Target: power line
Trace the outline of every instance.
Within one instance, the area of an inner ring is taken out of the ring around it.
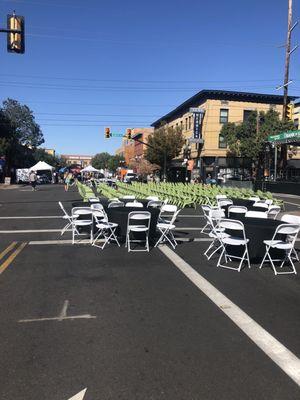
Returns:
[[[256,79],[234,80],[141,80],[119,79],[101,79],[93,78],[65,77],[61,77],[45,75],[35,75],[19,74],[1,73],[2,76],[7,76],[27,78],[34,79],[47,79],[70,81],[75,81],[98,82],[104,82],[127,83],[161,83],[159,84],[167,83],[165,84],[174,83],[237,83],[260,82],[277,82],[279,78],[275,79]]]

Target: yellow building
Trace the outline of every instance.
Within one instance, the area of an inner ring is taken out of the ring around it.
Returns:
[[[170,112],[153,123],[152,126],[156,129],[165,124],[174,128],[179,127],[182,131],[186,140],[186,145],[190,144],[191,150],[191,157],[194,161],[193,165],[195,177],[200,174],[205,177],[208,172],[215,176],[219,168],[227,169],[231,166],[227,153],[227,145],[223,138],[220,134],[223,124],[230,122],[238,123],[244,121],[252,111],[266,111],[272,108],[276,110],[281,114],[282,110],[283,96],[279,95],[253,93],[218,90],[202,90]],[[200,126],[200,136],[203,140],[203,144],[193,143],[194,123],[194,115],[190,112],[190,108],[200,108],[205,112]],[[179,160],[174,162],[174,166],[179,168],[183,160],[183,151]],[[289,101],[295,99],[289,97]]]

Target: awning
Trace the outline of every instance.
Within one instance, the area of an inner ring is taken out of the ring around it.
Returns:
[[[299,144],[300,146],[300,130],[295,130],[293,131],[282,132],[282,133],[276,135],[272,135],[268,136],[268,142],[276,144]]]

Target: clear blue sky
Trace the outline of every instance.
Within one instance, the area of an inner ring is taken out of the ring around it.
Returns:
[[[286,41],[287,9],[287,0],[224,0],[187,2],[183,0],[119,0],[109,1],[87,0],[0,0],[0,18],[2,27],[6,26],[6,14],[15,9],[17,14],[26,16],[26,52],[23,56],[6,53],[6,36],[2,33],[0,41],[1,64],[0,69],[0,100],[11,97],[29,105],[43,130],[46,148],[55,148],[58,153],[94,154],[103,151],[113,152],[120,144],[120,139],[104,140],[104,126],[110,126],[113,132],[123,133],[126,127],[146,126],[200,90],[214,88],[270,93],[280,93],[274,88],[283,81],[284,57],[284,48],[277,48]],[[295,82],[290,87],[290,94],[300,96],[300,55],[299,50],[292,55],[291,76]],[[299,0],[294,0],[294,20],[298,20],[300,8]],[[299,42],[300,26],[294,30],[293,43]]]

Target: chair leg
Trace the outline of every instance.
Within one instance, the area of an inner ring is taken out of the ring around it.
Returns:
[[[269,251],[269,249],[266,245],[266,251],[262,261],[259,267],[260,270],[262,268],[264,263]]]

